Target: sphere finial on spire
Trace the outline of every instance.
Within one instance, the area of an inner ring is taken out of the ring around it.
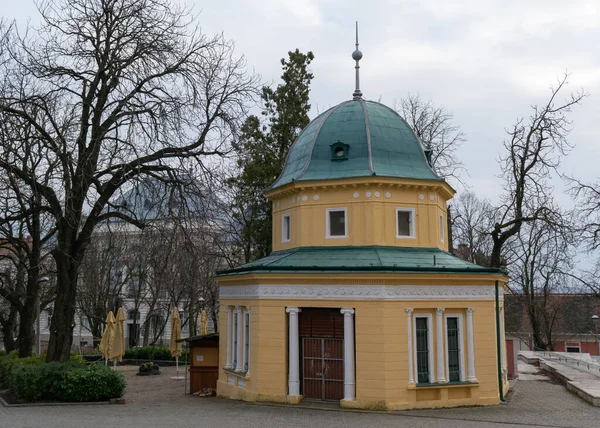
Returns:
[[[356,61],[355,70],[355,90],[353,94],[353,100],[362,100],[362,93],[360,89],[359,70],[360,69],[359,62],[363,56],[362,52],[359,50],[358,29],[358,22],[356,22],[356,37],[355,50],[352,54],[352,58]]]

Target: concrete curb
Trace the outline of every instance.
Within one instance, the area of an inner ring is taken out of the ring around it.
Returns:
[[[111,404],[110,401],[94,402],[67,402],[45,403],[28,403],[10,404],[5,401],[0,395],[0,403],[5,407],[60,407],[71,406],[102,405],[106,405]],[[1,390],[0,394],[2,393],[9,391],[7,390]]]

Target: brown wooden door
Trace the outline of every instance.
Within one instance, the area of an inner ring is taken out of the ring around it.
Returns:
[[[343,374],[344,370],[343,349],[343,339],[302,337],[303,393],[304,398],[324,400],[341,400],[343,397]]]

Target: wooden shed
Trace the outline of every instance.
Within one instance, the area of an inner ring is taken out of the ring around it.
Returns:
[[[187,342],[190,350],[190,393],[194,393],[203,389],[209,388],[215,390],[217,386],[219,354],[219,337],[218,332],[206,335],[194,336],[183,340]]]

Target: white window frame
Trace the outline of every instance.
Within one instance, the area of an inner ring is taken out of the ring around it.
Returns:
[[[232,326],[231,331],[233,335],[232,338],[232,371],[237,367],[237,357],[238,353],[237,350],[240,345],[237,340],[237,330],[239,327],[238,323],[242,320],[238,316],[238,311],[234,309],[233,315]]]
[[[347,208],[326,208],[326,238],[334,238],[332,239],[341,238],[348,238],[348,217]],[[344,212],[344,217],[345,235],[330,235],[330,212]]]
[[[577,348],[579,349],[578,353],[581,353],[581,342],[569,342],[565,341],[565,354],[567,351],[568,353],[567,348]],[[574,346],[572,346],[576,344],[578,345]]]
[[[440,238],[441,242],[444,242],[445,238],[445,229],[444,214],[442,213],[440,213]]]
[[[464,342],[464,318],[462,313],[458,312],[450,312],[448,313],[444,313],[444,324],[445,370],[445,378],[449,381],[449,366],[448,343],[448,327],[447,318],[458,318],[458,325],[459,355],[459,382],[466,382],[465,365]]]
[[[243,344],[244,348],[243,349],[243,354],[244,362],[243,367],[245,372],[250,372],[250,362],[249,358],[250,348],[250,311],[246,308],[242,313],[243,318],[244,322],[244,328],[243,337],[244,335]]]
[[[290,213],[286,213],[288,214],[283,214],[281,218],[281,232],[282,230],[281,242],[289,242],[291,239],[291,217]],[[286,226],[285,218],[289,219],[288,220],[287,229]]]
[[[428,339],[427,337],[429,353],[428,357],[429,371],[429,383],[436,383],[434,375],[434,365],[433,324],[433,317],[431,313],[413,313],[412,333],[413,337],[413,366],[415,382],[418,385],[418,372],[417,349],[416,329],[417,324],[416,322],[417,318],[427,318],[428,332]]]
[[[416,238],[416,217],[415,208],[411,208],[397,207],[395,212],[396,234],[396,238],[401,239],[412,239]],[[398,212],[410,212],[410,235],[399,235]]]

